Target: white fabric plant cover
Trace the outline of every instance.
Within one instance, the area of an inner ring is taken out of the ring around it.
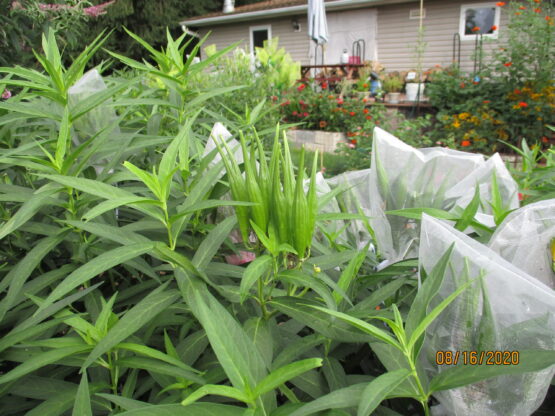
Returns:
[[[369,186],[371,223],[380,246],[380,253],[392,263],[406,258],[417,257],[420,232],[418,221],[386,214],[386,211],[410,208],[439,208],[447,211],[461,209],[469,203],[478,184],[485,209],[481,209],[481,214],[490,212],[487,203],[491,198],[491,184],[494,171],[506,206],[513,208],[518,207],[517,186],[506,170],[499,157],[495,156],[486,162],[483,156],[444,148],[435,148],[415,149],[380,128],[376,127],[374,131],[372,162]]]
[[[117,115],[114,109],[104,103],[101,105],[97,106],[91,110],[85,115],[76,120],[74,124],[77,130],[89,135],[94,135],[111,123],[117,119]],[[84,74],[68,91],[69,103],[73,106],[82,101],[87,100],[94,94],[108,89],[102,77],[99,73],[97,69],[92,69]],[[121,133],[118,125],[112,133],[117,134]]]
[[[213,126],[211,132],[204,149],[203,157],[207,156],[210,153],[217,147],[215,140],[219,143],[226,142],[230,150],[233,151],[234,158],[235,158],[239,164],[244,162],[243,156],[240,144],[237,140],[232,138],[232,135],[222,123],[216,122]],[[220,162],[222,159],[218,151],[209,164],[209,166],[213,166]],[[226,173],[223,169],[221,176],[222,176]]]
[[[79,145],[105,128],[117,120],[117,115],[115,110],[105,102],[97,106],[73,122],[73,125],[81,138],[74,136],[73,141],[74,145]],[[84,74],[74,85],[69,88],[68,93],[69,104],[73,107],[79,103],[90,99],[91,95],[107,90],[106,84],[97,69],[92,69]],[[104,166],[109,163],[105,151],[105,155],[98,157],[98,155],[94,156],[93,165],[98,175],[102,171]],[[118,124],[107,134],[119,136],[121,132]],[[110,172],[114,172],[111,168]]]
[[[346,172],[326,180],[329,190],[333,189],[341,185],[347,186],[347,190],[336,197],[333,202],[333,211],[326,211],[327,207],[322,212],[341,212],[340,203],[345,212],[358,213],[359,208],[364,215],[370,217],[370,197],[368,184],[370,176],[370,169]],[[350,220],[345,223],[348,224],[347,228],[340,238],[343,242],[348,240],[348,234],[354,237],[356,246],[360,249],[364,247],[372,238],[362,221],[358,220]],[[344,221],[334,221],[338,229],[344,226]]]
[[[484,273],[483,290],[479,280],[455,299],[428,328],[420,357],[422,365],[431,378],[443,369],[436,364],[436,351],[456,351],[491,350],[510,351],[530,349],[555,349],[555,292],[551,289],[504,259],[492,250],[462,233],[440,220],[424,215],[419,249],[420,269],[429,272],[453,243],[454,247],[440,290],[430,305],[429,310],[436,306],[464,282],[464,274],[474,278]],[[496,377],[472,385],[433,394],[440,402],[449,415],[462,416],[475,415],[486,416],[529,415],[541,405],[555,371],[555,366],[539,372]],[[480,332],[489,326],[495,330]]]
[[[555,274],[552,269],[552,260],[550,252],[550,245],[551,239],[555,238],[555,198],[528,205],[508,215],[490,239],[489,247],[511,263],[548,286],[555,290]]]

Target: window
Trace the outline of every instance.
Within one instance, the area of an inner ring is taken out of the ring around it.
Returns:
[[[250,50],[253,54],[256,47],[263,47],[264,41],[271,39],[271,28],[270,24],[265,26],[250,26]]]
[[[481,34],[487,37],[496,38],[499,30],[500,12],[500,8],[493,2],[491,3],[481,3],[461,6],[460,26],[459,31],[462,40],[475,39],[475,34]]]

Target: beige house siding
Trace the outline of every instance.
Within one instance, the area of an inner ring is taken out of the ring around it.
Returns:
[[[419,19],[409,19],[410,10],[417,9],[417,5],[410,3],[379,7],[378,12],[378,60],[385,66],[387,71],[414,69],[416,65],[415,56],[416,36],[418,32]],[[424,38],[426,45],[423,57],[423,69],[428,69],[437,64],[445,66],[452,64],[453,48],[453,35],[459,31],[461,5],[483,3],[485,1],[452,1],[429,1],[425,1],[426,16],[424,20]],[[461,40],[461,69],[472,72],[474,65],[472,58],[475,47],[475,40]],[[501,9],[500,32],[505,28],[507,21],[507,15]],[[497,41],[484,41],[484,50],[495,47]]]
[[[383,64],[387,71],[415,69],[415,50],[419,19],[409,19],[410,10],[418,9],[418,2],[377,6],[378,13],[377,44],[379,62]],[[206,45],[215,44],[219,50],[239,40],[241,47],[248,49],[250,42],[250,26],[271,25],[272,38],[278,37],[280,46],[284,47],[300,64],[309,64],[308,52],[309,42],[306,30],[306,15],[268,19],[261,19],[256,21],[214,26]],[[444,66],[451,65],[452,59],[453,35],[459,31],[461,4],[493,3],[482,0],[425,0],[426,16],[424,20],[426,46],[423,59],[423,69],[425,70],[438,64]],[[461,68],[470,72],[473,68],[472,56],[475,46],[474,40],[461,40]],[[501,12],[500,33],[506,28],[507,16],[502,7]],[[299,32],[293,32],[292,19],[297,19],[303,29]],[[496,47],[497,41],[484,41],[484,50]],[[209,28],[201,28],[198,32],[202,36],[209,32]]]
[[[306,16],[291,16],[291,17],[276,19],[263,19],[251,22],[244,22],[231,25],[215,26],[205,45],[215,44],[219,50],[235,42],[241,41],[240,47],[248,50],[250,46],[250,26],[258,26],[271,25],[271,34],[272,38],[279,38],[279,45],[285,48],[291,55],[294,60],[299,61],[303,64],[308,64],[308,52],[309,42],[306,30]],[[301,31],[296,33],[293,29],[292,22],[295,18],[301,25]],[[203,36],[210,31],[204,28],[199,31],[199,35]]]

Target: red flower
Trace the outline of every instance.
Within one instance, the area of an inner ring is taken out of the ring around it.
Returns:
[[[293,111],[292,114],[294,116],[295,116],[299,113],[297,111]]]
[[[493,31],[495,31],[499,28],[495,25],[493,25],[490,30]]]
[[[528,104],[526,102],[522,102],[522,101],[518,103],[518,105],[520,108],[524,108],[528,107]]]
[[[477,81],[473,81],[474,86],[475,85],[478,85],[480,83]]]
[[[339,97],[336,101],[338,102],[336,103],[340,105],[343,104],[344,101],[341,99]]]
[[[336,98],[332,95],[328,95],[328,99],[333,99]]]
[[[524,197],[522,193],[518,193],[518,200],[521,201],[525,198]]]
[[[319,127],[321,128],[325,128],[327,126],[327,122],[325,121],[320,121],[319,123]]]
[[[306,87],[306,85],[304,84],[302,84],[298,86],[297,89],[299,92],[305,89]]]
[[[461,143],[462,148],[463,147],[467,147],[471,145],[471,142],[467,140],[463,140]]]
[[[549,139],[547,137],[543,136],[541,140],[543,143],[549,143]]]
[[[507,4],[504,2],[498,2],[497,1],[496,6],[501,7],[505,6]]]
[[[535,3],[539,3],[542,1],[540,0],[534,0]]]
[[[520,16],[522,14],[519,12],[515,12],[516,17],[517,16]]]
[[[369,111],[366,107],[364,110],[363,108],[363,113],[366,114],[370,113],[369,112]]]
[[[278,97],[274,95],[272,95],[271,98],[271,100],[275,102],[276,101],[278,100]]]
[[[536,13],[541,13],[541,8],[535,8],[534,11]]]
[[[526,10],[526,7],[524,6],[520,6],[519,9],[522,10]]]
[[[381,310],[381,307],[380,306],[376,306],[375,309],[376,310]]]
[[[351,115],[349,116],[355,116],[356,114],[356,113],[352,111],[348,113]]]
[[[304,112],[303,115],[304,117],[308,117],[309,115],[309,113],[308,112]]]
[[[368,116],[370,115],[366,116],[367,121],[368,120],[371,120],[372,118],[372,116]],[[376,124],[378,124],[377,122]]]
[[[516,89],[512,92],[517,95],[521,93],[522,92],[518,89]]]
[[[503,64],[505,67],[509,67],[512,66],[512,62],[507,62]]]
[[[483,102],[484,104],[488,104],[492,102],[489,100],[484,100]]]
[[[355,136],[355,133],[351,132],[347,132],[347,137],[351,137]]]
[[[351,143],[356,145],[357,143],[357,139],[351,139],[350,141]]]
[[[551,19],[551,17],[549,16],[545,16],[545,20],[549,22]]]
[[[362,101],[363,103],[367,103],[368,101],[368,99],[367,98],[363,98]]]
[[[366,89],[367,89],[369,85],[366,83],[365,83],[361,86]]]
[[[328,83],[324,81],[321,85],[322,89],[327,89],[328,87]]]
[[[476,32],[480,31],[480,27],[476,26],[472,28],[472,32]]]

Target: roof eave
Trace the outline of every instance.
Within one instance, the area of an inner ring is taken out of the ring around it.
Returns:
[[[307,4],[292,6],[234,14],[225,15],[203,18],[193,18],[179,22],[183,25],[197,27],[202,27],[206,26],[247,21],[257,18],[272,18],[291,15],[307,13]],[[339,0],[334,2],[326,3],[326,11],[342,10],[362,7],[370,5],[375,6],[388,4],[413,2],[418,0]]]

